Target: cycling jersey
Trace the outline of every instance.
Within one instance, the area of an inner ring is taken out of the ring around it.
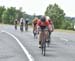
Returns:
[[[37,25],[40,26],[49,26],[49,24],[50,26],[49,21],[45,20],[47,21],[43,22],[40,20],[38,20]]]
[[[48,20],[50,22],[48,23],[52,25],[52,20]]]
[[[25,24],[28,24],[28,20],[27,21],[26,19]]]

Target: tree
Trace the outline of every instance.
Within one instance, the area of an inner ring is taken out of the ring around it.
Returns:
[[[62,26],[62,28],[67,29],[73,29],[73,22],[72,18],[68,17],[65,17],[65,20]]]
[[[15,19],[17,18],[18,20],[22,17],[23,17],[25,12],[22,12],[21,10],[22,8],[19,9],[19,10],[14,7],[9,7],[11,8],[8,8],[3,12],[2,17],[3,23],[9,24],[13,24]]]
[[[5,10],[2,15],[2,23],[6,23],[5,24],[9,23],[9,16],[7,10]]]
[[[59,8],[60,7],[56,4],[52,5],[49,5],[46,10],[45,13],[45,15],[50,17],[52,20],[54,24],[55,28],[61,28],[62,25],[64,21],[64,18],[65,14],[63,10]]]
[[[15,19],[16,15],[16,8],[14,7],[9,7],[11,8],[7,8],[7,10],[3,13],[2,18],[4,21],[4,23],[8,23],[12,24],[14,19]]]
[[[2,15],[5,10],[6,10],[4,6],[0,6],[0,22],[2,22]]]
[[[21,17],[24,17],[25,13],[26,12],[22,12],[22,7],[20,7],[17,11],[16,9],[16,14],[19,21]]]

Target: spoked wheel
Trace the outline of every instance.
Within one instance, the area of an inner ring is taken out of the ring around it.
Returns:
[[[45,57],[46,49],[46,42],[44,40],[41,45],[42,53]]]

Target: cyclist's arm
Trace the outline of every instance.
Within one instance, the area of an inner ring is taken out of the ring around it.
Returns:
[[[34,28],[34,23],[32,23],[32,27]]]
[[[38,20],[37,25],[37,32],[40,26],[40,20]]]
[[[49,23],[48,27],[51,32],[55,31],[54,30],[54,27],[52,23],[52,25],[50,24]]]

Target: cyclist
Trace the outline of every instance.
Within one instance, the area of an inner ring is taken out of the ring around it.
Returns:
[[[39,47],[38,45],[39,49],[41,47],[41,43],[42,33],[41,29],[43,28],[45,33],[46,39],[47,41],[48,37],[48,28],[51,32],[51,25],[50,25],[48,20],[46,20],[46,16],[43,16],[38,20],[37,25],[37,29],[39,32]]]
[[[22,17],[20,20],[20,30],[23,31],[24,19]]]
[[[50,40],[51,32],[53,32],[54,28],[53,22],[52,21],[49,16],[46,16],[46,20],[48,20],[50,25],[51,25],[52,30],[50,31],[48,29],[49,34],[47,35],[49,35],[48,42],[50,42]]]
[[[54,25],[52,21],[48,15],[46,18],[49,22],[50,25],[51,23],[51,28],[52,28],[51,32],[55,31],[54,30]]]
[[[27,32],[28,28],[28,24],[29,20],[28,17],[25,21],[25,29]]]
[[[35,38],[36,33],[38,33],[37,30],[37,23],[38,19],[39,18],[35,17],[32,22],[33,32]]]
[[[14,22],[15,28],[16,31],[17,29],[18,20],[16,18]]]

